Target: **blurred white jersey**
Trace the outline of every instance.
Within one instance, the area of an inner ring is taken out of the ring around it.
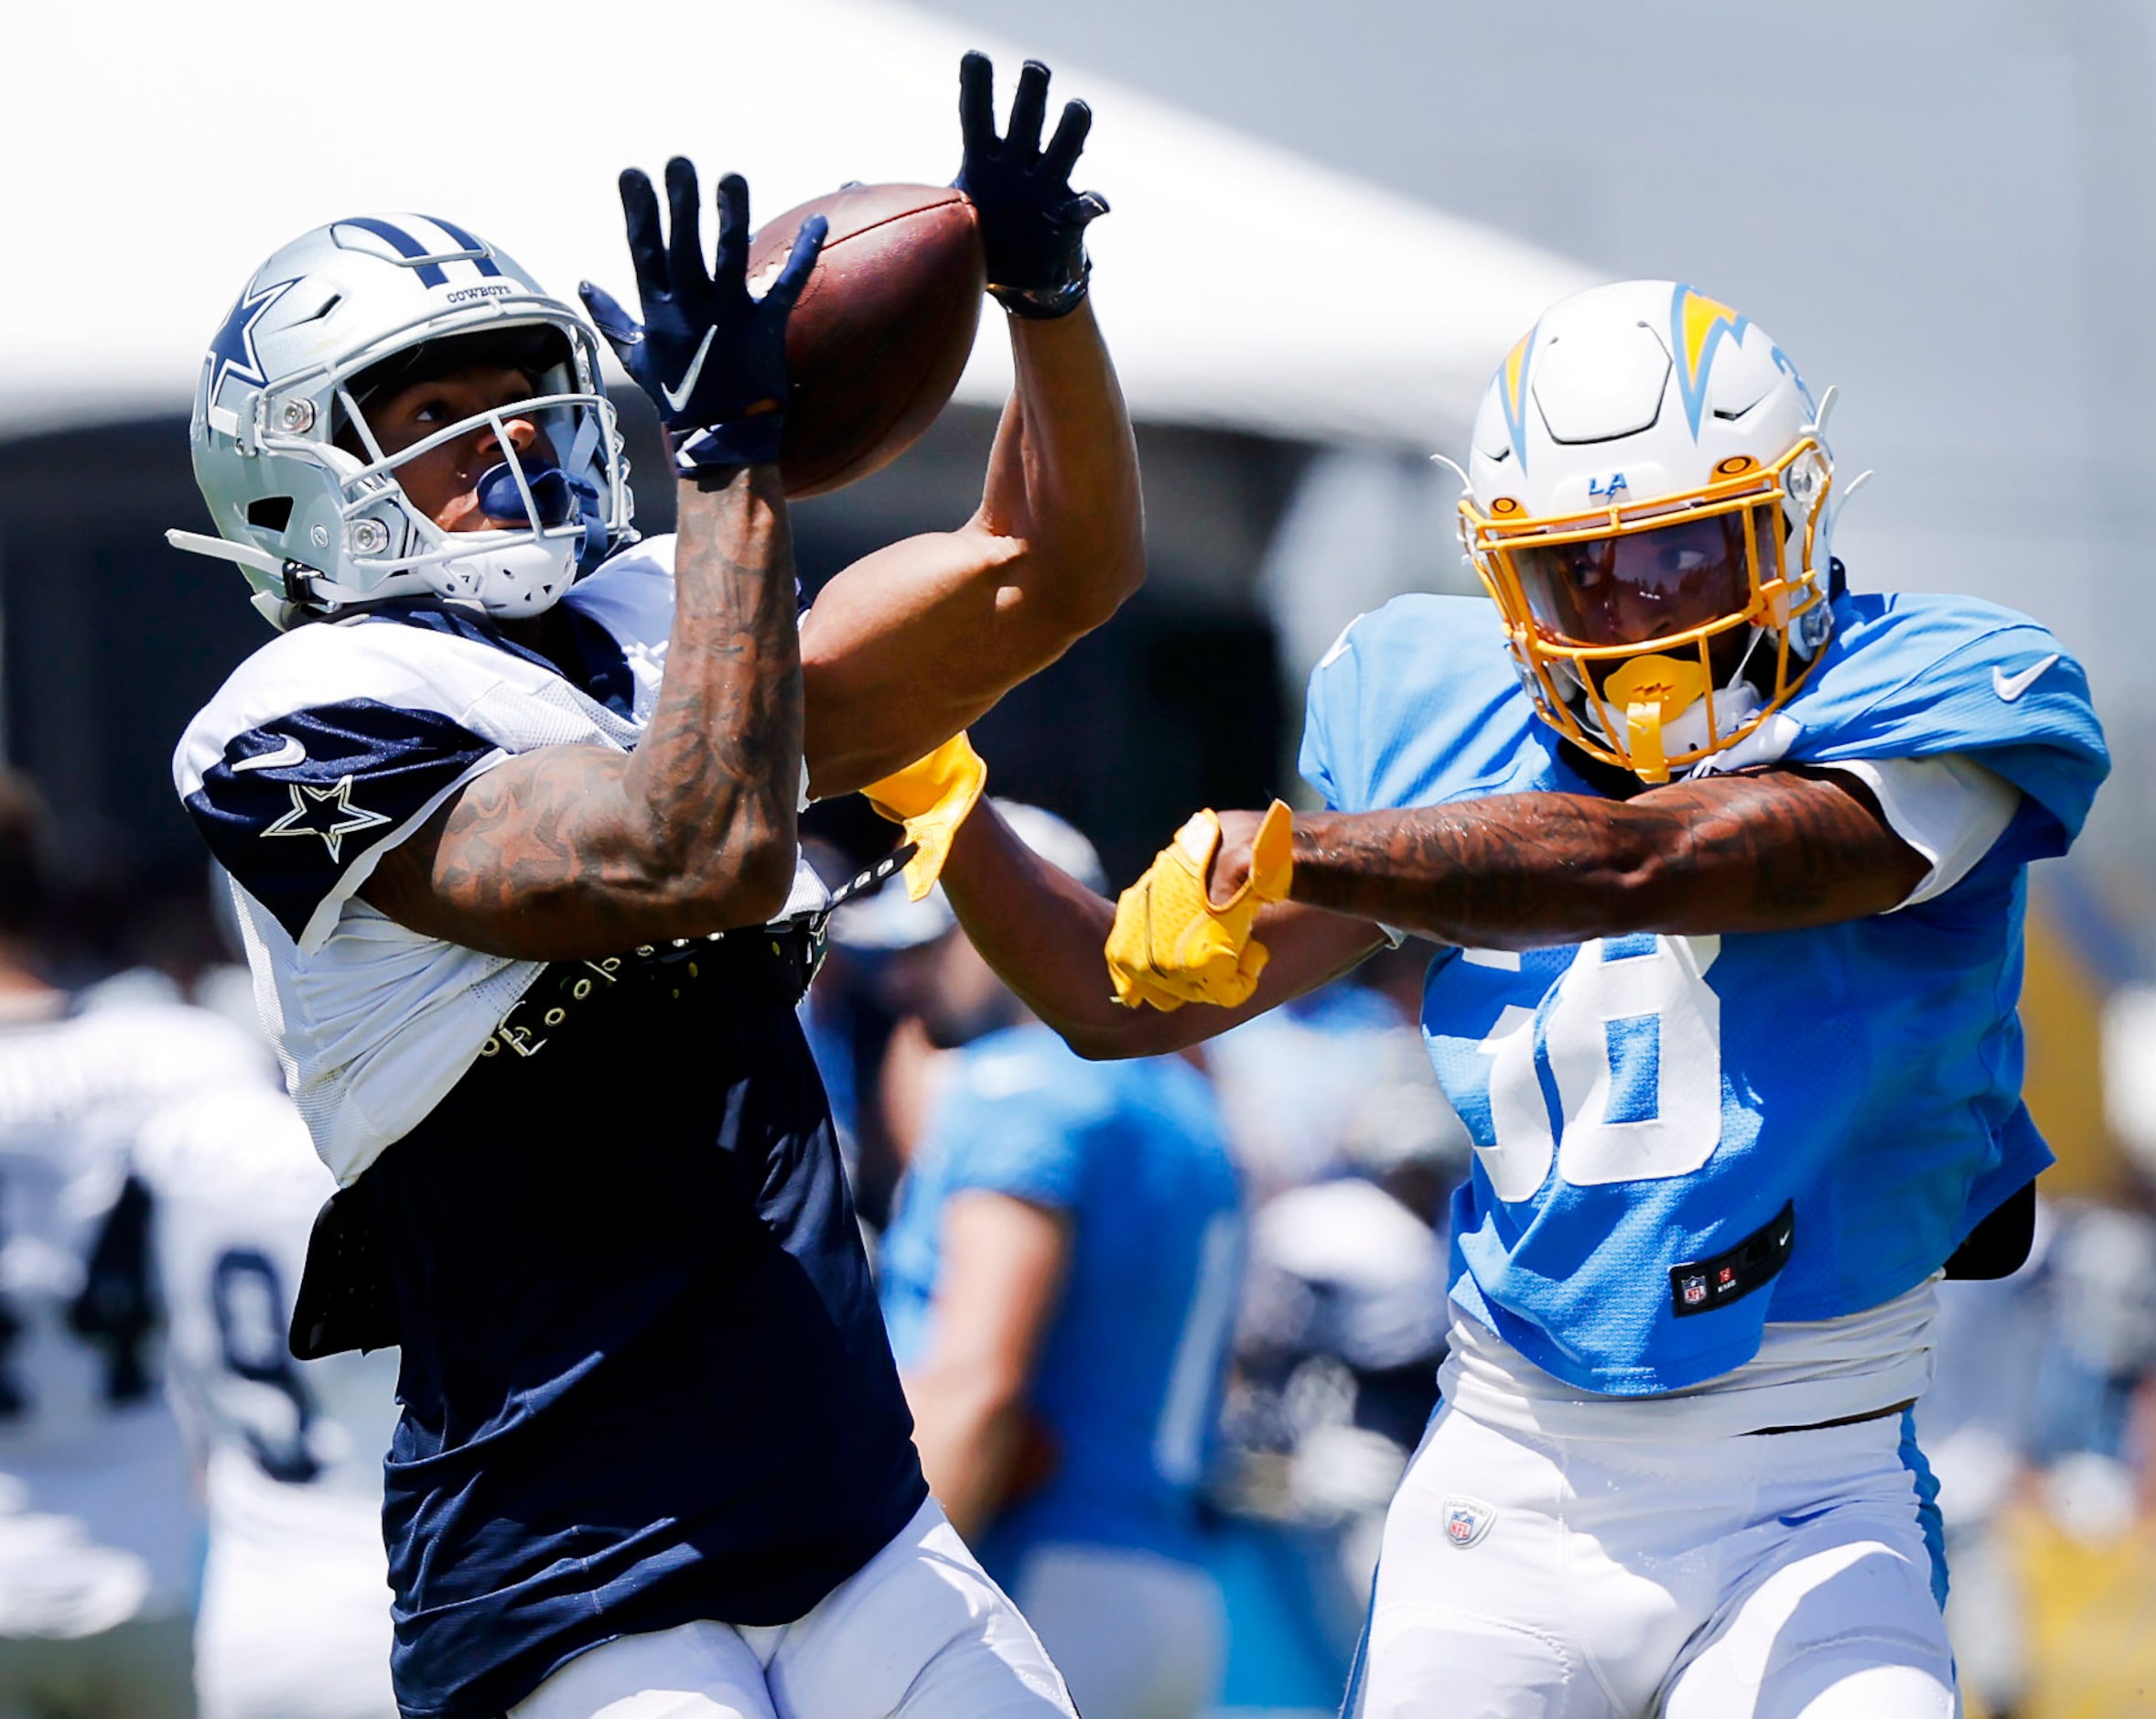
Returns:
[[[127,1622],[183,1616],[194,1603],[201,1518],[187,1445],[159,1383],[160,1344],[149,1258],[151,1201],[131,1169],[131,1144],[147,1118],[205,1083],[266,1082],[272,1076],[261,1043],[207,1010],[126,1003],[81,1011],[49,994],[0,1015],[0,1636],[75,1638],[100,1634]]]
[[[156,1201],[158,1272],[169,1325],[168,1352],[176,1397],[206,1448],[210,1543],[195,1648],[202,1719],[392,1719],[390,1597],[381,1523],[383,1462],[395,1421],[396,1354],[347,1354],[305,1364],[291,1358],[286,1335],[313,1218],[337,1184],[318,1158],[298,1111],[283,1093],[238,1085],[203,1094],[156,1117],[137,1143],[137,1163]]]

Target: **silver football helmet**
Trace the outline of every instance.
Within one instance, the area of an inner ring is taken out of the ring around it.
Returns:
[[[508,255],[447,221],[398,213],[343,220],[311,231],[280,249],[255,272],[213,339],[199,377],[190,432],[195,476],[221,536],[167,533],[176,546],[237,562],[254,589],[253,605],[279,627],[354,603],[431,592],[507,619],[543,611],[613,546],[632,539],[632,503],[615,414],[601,384],[597,334],[578,309],[548,295]],[[365,414],[372,382],[426,362],[420,351],[451,340],[533,376],[533,396],[436,429],[412,447],[386,454]],[[502,457],[478,482],[484,514],[501,529],[446,532],[410,502],[398,470],[431,449],[482,428],[491,430]],[[519,457],[506,425],[521,417],[543,429],[559,464]]]

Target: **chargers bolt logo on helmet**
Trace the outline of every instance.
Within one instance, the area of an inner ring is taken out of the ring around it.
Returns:
[[[430,593],[507,618],[542,611],[614,546],[632,539],[631,502],[616,418],[600,380],[598,336],[578,308],[549,296],[509,256],[450,222],[411,214],[349,218],[311,231],[281,249],[254,273],[212,339],[200,373],[190,432],[196,477],[220,535],[169,532],[175,546],[238,563],[254,589],[253,604],[277,626],[353,604]],[[367,415],[367,403],[403,384],[480,363],[522,370],[532,380],[532,396],[435,429],[410,447],[386,452]],[[398,478],[404,464],[475,431],[491,435],[501,456],[477,483],[486,530],[447,532],[413,505]],[[509,426],[521,419],[538,430],[521,453]]]
[[[1474,427],[1461,513],[1462,544],[1502,614],[1514,659],[1541,716],[1582,751],[1654,784],[1741,741],[1799,690],[1829,630],[1826,501],[1834,479],[1820,406],[1764,330],[1685,284],[1630,281],[1590,289],[1556,304],[1510,352],[1490,384]]]

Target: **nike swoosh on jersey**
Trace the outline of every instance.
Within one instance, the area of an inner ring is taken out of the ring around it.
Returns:
[[[691,363],[677,387],[662,386],[662,392],[669,405],[674,411],[680,411],[696,384],[717,331],[715,326],[707,329]]]
[[[1994,691],[2001,700],[2010,704],[2017,701],[2037,679],[2062,659],[2060,654],[2054,654],[2043,658],[2030,667],[2010,677],[2000,666],[1995,665],[1992,671]]]
[[[234,773],[264,769],[288,767],[306,762],[307,755],[304,743],[296,737],[287,736],[276,751],[253,756],[234,762],[230,768]]]

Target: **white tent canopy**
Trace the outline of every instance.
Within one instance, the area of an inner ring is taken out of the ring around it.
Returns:
[[[587,275],[631,297],[613,177],[686,152],[711,180],[728,168],[746,173],[762,217],[850,179],[946,181],[957,167],[956,62],[968,45],[996,53],[1002,113],[1023,49],[879,0],[707,0],[695,7],[631,0],[592,9],[545,0],[510,9],[382,0],[362,8],[273,5],[264,0],[124,0],[113,6],[38,6],[10,29],[10,92],[0,112],[7,261],[0,283],[0,438],[185,409],[208,339],[258,261],[305,226],[372,210],[437,211],[498,242],[565,297]],[[1051,101],[1084,94],[1097,123],[1076,178],[1116,206],[1093,231],[1098,309],[1137,415],[1330,440],[1434,446],[1457,438],[1493,364],[1544,304],[1588,280],[1568,262],[1168,108],[1071,68],[1059,68]],[[1008,354],[991,317],[960,397],[997,401],[1008,379]]]

